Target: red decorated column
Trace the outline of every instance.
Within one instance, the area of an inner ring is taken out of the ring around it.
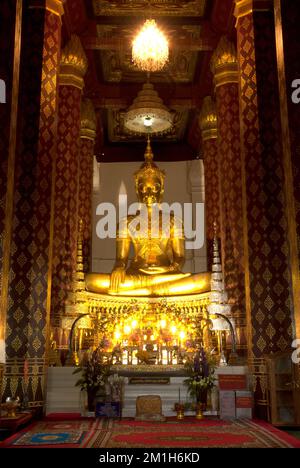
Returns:
[[[236,1],[236,8],[238,49],[240,100],[241,146],[243,165],[244,236],[245,240],[246,306],[247,313],[250,360],[255,378],[256,409],[260,416],[266,416],[266,407],[267,403],[266,388],[267,384],[264,365],[264,355],[289,350],[294,336],[293,325],[293,301],[287,217],[286,216],[285,171],[283,160],[283,145],[287,144],[281,140],[280,105],[275,40],[274,10],[272,1]]]
[[[22,17],[22,2],[19,0],[16,3],[9,0],[3,0],[0,4],[0,45],[2,56],[0,63],[0,153],[0,264],[0,396],[2,391],[2,382],[5,359],[5,341],[7,298],[8,278],[10,253],[10,245],[11,215],[13,196],[16,135],[17,107],[19,84],[19,71]]]
[[[218,165],[217,118],[215,104],[210,96],[204,98],[200,114],[199,121],[202,137],[202,148],[204,164],[205,178],[205,208],[206,230],[207,247],[208,271],[211,271],[213,255],[213,244],[215,229],[218,236],[220,236],[220,185]]]
[[[18,118],[16,123],[11,118],[9,152],[7,163],[7,186],[5,210],[5,225],[1,306],[1,314],[5,319],[6,363],[3,398],[10,396],[18,396],[22,399],[25,392],[31,406],[42,406],[45,398],[45,380],[50,311],[51,268],[53,229],[53,178],[56,154],[57,121],[55,117],[57,109],[57,80],[61,42],[61,18],[63,8],[61,0],[28,0],[23,2],[22,24],[18,24],[19,29],[14,52],[18,55],[19,40],[21,36],[20,75],[19,87],[15,81],[12,88],[13,95],[11,101],[12,117],[17,110],[16,99],[18,103]],[[23,381],[25,360],[28,369],[27,378]],[[18,8],[21,2],[15,2]],[[19,75],[13,75],[14,81]]]
[[[62,52],[59,80],[58,136],[57,149],[57,157],[55,181],[54,243],[53,258],[51,324],[55,329],[55,339],[60,349],[68,349],[68,333],[62,323],[63,317],[68,314],[69,296],[72,291],[74,277],[76,270],[76,261],[78,222],[79,167],[81,118],[80,120],[82,91],[84,84],[84,78],[87,68],[87,59],[79,38],[73,34]],[[70,329],[70,324],[66,327]]]
[[[93,181],[94,149],[96,134],[97,122],[95,110],[92,102],[87,99],[83,99],[81,107],[81,120],[80,143],[79,168],[79,201],[78,214],[79,218],[82,222],[82,240],[84,271],[87,272],[91,270],[91,251],[92,229],[92,201]]]
[[[222,37],[212,57],[211,68],[214,76],[218,130],[218,163],[220,190],[220,205],[221,237],[222,243],[221,247],[225,286],[227,291],[232,314],[236,324],[237,338],[237,350],[242,357],[246,355],[245,287],[244,276],[243,214],[242,203],[242,178],[240,142],[239,107],[238,66],[235,46],[226,37]]]

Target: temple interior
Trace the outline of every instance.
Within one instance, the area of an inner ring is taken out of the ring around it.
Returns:
[[[121,0],[1,0],[0,5],[0,152],[0,430],[6,419],[28,414],[37,419],[49,414],[98,412],[117,402],[121,404],[123,417],[140,419],[138,399],[146,395],[160,396],[163,416],[182,418],[181,399],[202,398],[185,385],[187,375],[210,390],[210,403],[198,408],[196,417],[253,417],[280,426],[300,426],[300,75],[299,5],[293,0]],[[75,387],[76,373],[95,358],[102,378],[90,403],[90,394]],[[122,382],[116,398],[109,375]],[[210,384],[208,365],[215,370],[216,384]],[[242,397],[245,405],[236,406]]]

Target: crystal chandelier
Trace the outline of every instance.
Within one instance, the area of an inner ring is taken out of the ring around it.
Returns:
[[[155,20],[146,20],[141,30],[133,41],[132,52],[132,58],[135,65],[140,69],[147,72],[156,72],[162,69],[168,61],[169,53],[168,41],[162,32],[157,26]]]
[[[173,122],[173,116],[164,105],[161,99],[151,83],[145,83],[142,89],[138,94],[133,103],[124,115],[124,126],[127,131],[136,134],[161,134],[166,132],[172,128]]]

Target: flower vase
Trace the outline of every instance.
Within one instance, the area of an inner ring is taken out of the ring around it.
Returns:
[[[184,405],[180,403],[176,403],[175,406],[175,410],[177,414],[176,417],[179,420],[183,420],[185,415],[184,414]]]
[[[203,411],[203,403],[199,402],[197,402],[196,407],[196,416],[195,416],[197,420],[202,420],[204,418]]]
[[[97,391],[94,389],[90,389],[88,390],[87,391],[88,409],[89,412],[94,412],[95,410],[95,399]]]
[[[200,388],[197,392],[196,398],[197,396],[196,413],[196,419],[203,419],[203,413],[206,409],[207,405],[207,388]]]

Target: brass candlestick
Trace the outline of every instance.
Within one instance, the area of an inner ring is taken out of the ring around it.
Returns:
[[[184,405],[179,403],[178,403],[176,404],[175,405],[175,409],[177,413],[176,419],[180,420],[184,419]]]
[[[203,411],[203,404],[199,402],[196,405],[196,416],[195,416],[197,420],[202,420],[204,418]]]

